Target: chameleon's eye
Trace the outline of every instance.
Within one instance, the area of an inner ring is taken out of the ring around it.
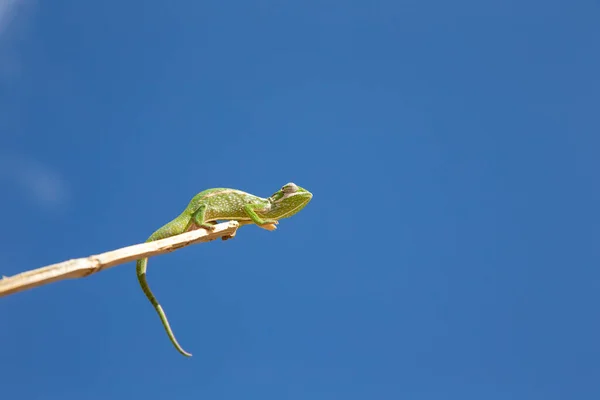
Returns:
[[[298,189],[298,187],[293,183],[289,183],[285,185],[284,185],[281,190],[285,193],[293,193],[297,191]]]

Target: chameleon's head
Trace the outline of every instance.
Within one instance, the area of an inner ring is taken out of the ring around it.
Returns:
[[[268,199],[271,204],[271,210],[267,213],[269,218],[273,218],[280,219],[289,217],[295,214],[305,207],[312,198],[312,193],[293,183],[288,183],[275,193]]]

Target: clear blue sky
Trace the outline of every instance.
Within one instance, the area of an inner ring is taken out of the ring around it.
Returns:
[[[343,1],[31,2],[0,1],[0,273],[5,275],[142,242],[158,227],[180,213],[194,194],[210,187],[236,187],[265,197],[290,180],[314,192],[313,201],[296,217],[282,221],[276,233],[245,226],[234,240],[192,246],[149,260],[148,279],[184,348],[195,355],[188,360],[173,349],[154,311],[139,288],[133,262],[84,279],[61,282],[0,299],[0,388],[5,399],[343,399],[488,400],[503,399],[600,399],[600,220],[599,205],[600,5],[591,1]]]

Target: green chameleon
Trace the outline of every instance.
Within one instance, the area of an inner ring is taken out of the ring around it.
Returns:
[[[200,228],[212,231],[218,220],[234,220],[239,222],[240,226],[254,223],[260,227],[271,231],[275,229],[279,219],[287,218],[297,213],[306,206],[312,198],[312,193],[292,183],[288,183],[270,197],[265,199],[236,189],[220,188],[209,189],[199,193],[192,198],[187,207],[180,215],[154,232],[145,242],[149,242],[162,239]],[[137,260],[136,267],[139,282],[143,291],[159,315],[162,323],[172,343],[181,354],[189,357],[191,354],[183,350],[175,338],[163,309],[151,291],[146,280],[147,258]],[[227,240],[233,236],[223,236],[222,240]]]

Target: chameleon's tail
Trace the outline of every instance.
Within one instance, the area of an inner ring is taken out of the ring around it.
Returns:
[[[165,313],[150,289],[146,279],[147,258],[137,260],[136,266],[137,276],[142,290],[157,312],[166,331],[172,343],[179,352],[185,356],[190,357],[193,355],[185,351],[178,343],[172,331]]]

